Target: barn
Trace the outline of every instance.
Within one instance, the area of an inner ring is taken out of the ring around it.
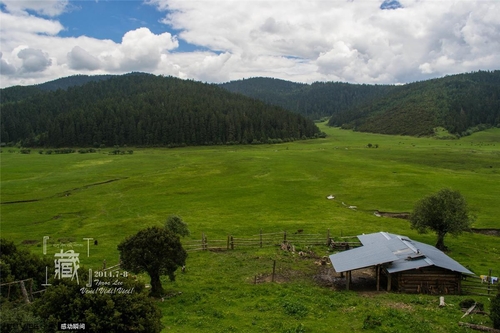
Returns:
[[[349,290],[352,271],[372,267],[376,270],[377,290],[380,290],[381,282],[385,283],[387,291],[395,290],[407,293],[452,294],[461,294],[462,275],[475,275],[473,273],[435,247],[420,242],[414,241],[405,236],[397,235],[383,232],[357,236],[363,246],[331,255],[330,260],[336,273],[346,273],[346,286]]]

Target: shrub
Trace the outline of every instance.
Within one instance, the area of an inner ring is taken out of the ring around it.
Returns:
[[[285,313],[291,316],[301,317],[305,317],[308,313],[308,311],[307,307],[300,303],[287,300],[282,304]]]
[[[500,287],[499,285],[499,290],[496,296],[496,297],[491,300],[490,315],[490,317],[493,323],[493,327],[496,329],[500,329]]]

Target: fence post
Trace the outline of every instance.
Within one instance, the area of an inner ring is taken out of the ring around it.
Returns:
[[[32,287],[33,283],[33,281],[31,278],[30,283],[29,294],[31,297],[32,302],[34,300],[33,295],[33,291]]]
[[[25,303],[29,304],[30,303],[27,291],[25,287],[24,281],[21,281],[20,284],[21,289],[23,297]]]
[[[234,239],[232,235],[231,236],[231,250],[234,250]]]
[[[284,234],[284,242],[286,242],[286,240],[287,234],[285,229]]]
[[[230,244],[230,235],[228,235],[227,238],[227,250],[229,250]]]
[[[208,241],[206,236],[205,235],[204,242],[204,250],[207,251],[208,249]]]
[[[262,229],[260,229],[260,247],[261,249],[263,245],[262,242]]]
[[[276,260],[273,260],[273,265],[272,278],[272,282],[276,281],[275,280],[275,274]]]
[[[491,282],[492,278],[491,280],[492,269],[489,269],[488,282],[488,296],[490,293],[491,286]]]

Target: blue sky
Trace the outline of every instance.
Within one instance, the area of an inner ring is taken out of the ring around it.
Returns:
[[[59,16],[59,21],[67,28],[58,35],[64,37],[85,35],[99,39],[111,39],[119,44],[125,32],[146,26],[154,33],[158,34],[171,29],[166,25],[159,22],[165,16],[165,12],[158,11],[154,6],[145,4],[138,1],[70,1],[69,10]]]
[[[65,0],[0,0],[0,86],[24,85],[44,82],[61,77],[78,74],[120,74],[132,71],[140,71],[208,82],[220,82],[258,76],[274,77],[297,82],[336,81],[359,83],[405,83],[469,71],[498,69],[500,62],[500,20],[496,17],[500,10],[500,3],[496,0],[458,0],[436,1],[406,0],[296,0],[292,1],[226,0],[69,1]]]

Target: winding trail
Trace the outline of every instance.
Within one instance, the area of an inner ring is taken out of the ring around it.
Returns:
[[[34,199],[21,200],[13,201],[1,202],[0,204],[2,205],[13,204],[25,203],[36,202],[49,199],[56,197],[59,197],[68,196],[72,194],[72,192],[80,190],[89,188],[95,186],[102,185],[114,182],[121,180],[128,179],[128,177],[123,177],[121,178],[117,178],[104,181],[90,184],[64,191],[44,198]]]

